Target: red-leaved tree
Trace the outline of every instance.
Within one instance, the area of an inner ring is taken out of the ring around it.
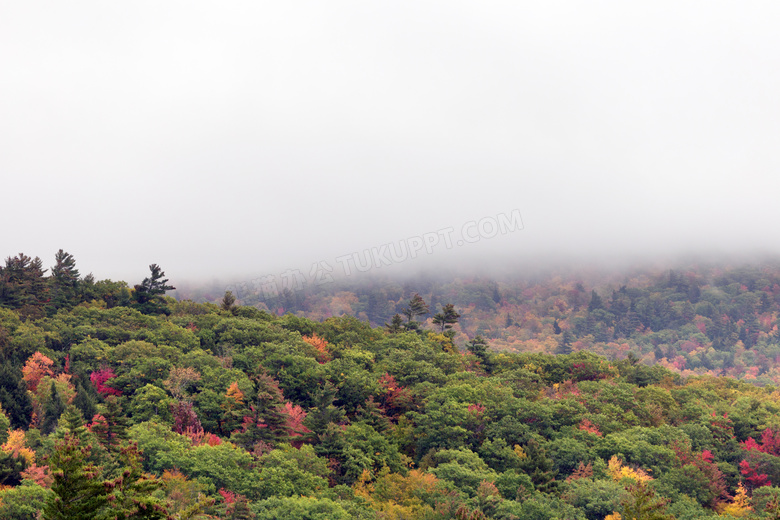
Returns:
[[[111,368],[107,367],[94,372],[90,373],[90,380],[98,393],[104,397],[111,395],[119,396],[123,394],[120,390],[104,385],[109,380],[117,377]]]

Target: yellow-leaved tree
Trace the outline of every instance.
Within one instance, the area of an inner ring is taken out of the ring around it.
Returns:
[[[644,471],[640,469],[634,469],[624,465],[622,461],[615,456],[613,456],[608,463],[608,472],[613,481],[620,482],[626,478],[635,482],[646,482],[652,480],[652,477],[650,476]]]
[[[737,492],[732,502],[725,505],[719,512],[724,516],[729,516],[739,518],[747,516],[752,511],[751,500],[747,493],[746,489],[742,483],[738,483]]]
[[[374,482],[370,482],[370,472],[366,469],[353,487],[356,495],[365,498],[368,502],[371,508],[378,512],[383,519],[391,520],[414,519],[423,519],[434,515],[434,509],[430,503],[444,502],[443,498],[446,493],[440,481],[434,475],[417,469],[411,470],[405,475],[391,472],[385,467],[379,474]]]

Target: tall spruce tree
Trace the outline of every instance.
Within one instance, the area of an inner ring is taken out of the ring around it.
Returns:
[[[159,479],[143,474],[140,452],[135,444],[127,444],[115,456],[120,468],[115,478],[106,481],[103,469],[88,461],[91,457],[91,446],[83,444],[77,435],[69,431],[55,444],[53,453],[47,461],[52,469],[53,483],[51,487],[52,492],[42,512],[42,519],[47,520],[155,520],[172,519],[159,499],[152,494],[163,485]]]
[[[52,471],[53,482],[51,488],[52,494],[43,511],[43,520],[93,520],[100,517],[107,503],[108,494],[101,478],[101,469],[93,464],[86,462],[90,455],[91,449],[90,445],[82,446],[78,438],[70,433],[66,433],[63,439],[55,444],[54,451],[47,461]]]
[[[43,316],[43,307],[48,297],[47,285],[44,276],[46,271],[39,256],[33,259],[21,253],[15,257],[7,257],[5,267],[0,269],[0,307],[19,309],[22,316],[29,318],[38,318]]]
[[[467,343],[466,347],[473,355],[479,359],[485,371],[489,374],[492,370],[493,366],[491,355],[488,351],[488,343],[478,334],[474,339]]]
[[[76,381],[76,392],[75,397],[73,400],[73,405],[81,412],[84,417],[89,418],[93,417],[97,412],[97,396],[92,385],[87,389],[82,385],[81,381]]]
[[[49,400],[46,404],[44,411],[44,417],[41,426],[41,433],[46,434],[52,433],[56,428],[59,420],[66,407],[63,403],[58,392],[54,381],[52,381],[50,391],[50,396]]]
[[[51,275],[49,278],[49,283],[51,299],[47,308],[51,314],[59,309],[71,307],[77,303],[78,291],[78,286],[80,274],[76,267],[75,260],[73,256],[61,249],[55,254],[55,260],[56,264],[51,269]]]
[[[106,488],[111,490],[108,500],[110,508],[107,512],[107,517],[113,520],[161,520],[172,519],[161,500],[155,496],[154,492],[163,486],[163,482],[155,477],[144,473],[142,466],[142,454],[135,443],[131,443],[121,448],[117,457],[123,469],[119,476],[105,483]]]
[[[236,299],[231,291],[226,291],[221,302],[221,306],[222,310],[233,312],[235,308]]]
[[[334,405],[338,390],[329,380],[311,393],[311,396],[313,404],[304,420],[304,425],[311,430],[314,435],[321,441],[321,437],[325,432],[329,424],[339,425],[344,420],[345,416],[344,410]]]
[[[27,428],[30,422],[33,409],[31,399],[25,383],[22,378],[21,369],[21,362],[16,363],[5,360],[0,366],[0,404],[10,419],[12,428]]]
[[[403,327],[403,320],[400,314],[395,314],[392,319],[390,324],[385,324],[386,329],[391,333],[397,333],[402,331]]]
[[[108,396],[105,400],[105,405],[102,409],[100,414],[96,416],[91,429],[96,435],[100,442],[109,452],[116,453],[120,451],[122,443],[128,439],[128,435],[127,430],[129,426],[129,418],[124,414],[120,403],[116,396]]]

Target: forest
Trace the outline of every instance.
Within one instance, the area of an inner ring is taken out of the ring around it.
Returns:
[[[385,276],[353,277],[305,287],[295,291],[251,281],[231,285],[240,304],[251,305],[277,315],[289,313],[319,321],[349,314],[378,327],[390,322],[395,314],[401,314],[413,294],[420,294],[434,311],[425,317],[431,327],[434,313],[444,304],[454,304],[460,315],[453,340],[461,349],[478,334],[490,342],[491,349],[503,352],[569,353],[583,350],[621,359],[631,352],[646,364],[658,363],[682,375],[725,375],[762,384],[780,384],[777,318],[780,313],[780,262],[729,265],[699,262],[666,269],[643,268],[606,270],[584,269],[539,273],[523,276],[463,276],[459,273],[417,275],[402,279]],[[225,288],[197,286],[180,287],[176,297],[219,303]]]
[[[5,260],[0,277],[0,519],[487,519],[546,520],[780,518],[780,408],[777,317],[780,309],[780,270],[775,264],[705,265],[615,273],[575,272],[520,278],[409,278],[405,280],[340,280],[322,288],[264,294],[242,287],[222,292],[175,289],[160,266],[149,265],[149,276],[136,285],[80,275],[74,256],[60,249],[51,267],[23,253]]]

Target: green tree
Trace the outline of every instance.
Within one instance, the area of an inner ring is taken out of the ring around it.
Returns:
[[[439,478],[453,482],[459,490],[464,492],[473,497],[477,495],[480,483],[484,481],[494,482],[498,476],[477,454],[466,448],[453,449],[438,451],[432,458],[437,462],[437,466],[429,471]]]
[[[285,436],[286,415],[283,410],[284,404],[283,394],[277,382],[261,368],[252,378],[253,388],[253,394],[248,404],[250,409],[248,414],[245,418],[242,431],[235,434],[230,438],[250,451],[259,442],[264,442],[271,445],[279,438]]]
[[[416,293],[410,300],[406,308],[404,308],[402,312],[407,318],[406,328],[409,330],[417,330],[419,327],[419,323],[414,320],[417,316],[425,316],[430,312],[429,307],[420,295]]]
[[[143,464],[145,470],[160,475],[165,469],[184,468],[188,463],[188,453],[193,444],[189,437],[173,432],[169,426],[155,422],[144,422],[132,426],[128,431],[130,439],[137,444],[144,454]]]
[[[172,418],[170,411],[170,407],[174,402],[162,388],[151,384],[147,384],[135,391],[131,401],[129,409],[132,414],[133,422],[138,423],[158,418],[166,422],[170,422]]]
[[[674,520],[673,516],[667,513],[667,508],[669,500],[658,497],[655,492],[647,482],[638,482],[627,487],[628,496],[623,503],[624,517],[634,520]]]
[[[121,405],[116,396],[108,396],[102,409],[100,414],[93,419],[93,424],[91,428],[99,440],[100,444],[110,452],[114,453],[119,452],[122,442],[128,439],[128,431],[129,420],[123,412]]]
[[[386,329],[391,333],[396,333],[400,332],[403,328],[403,322],[402,318],[400,314],[395,314],[392,319],[390,324],[385,324]]]
[[[492,356],[488,350],[488,345],[485,339],[478,334],[474,339],[467,343],[466,347],[471,353],[479,359],[485,372],[489,373],[493,372],[494,364],[492,360]]]
[[[223,298],[221,302],[221,306],[222,310],[229,311],[229,312],[233,311],[236,299],[231,291],[226,291]]]
[[[130,291],[126,282],[122,281],[115,282],[111,280],[101,280],[96,282],[92,273],[84,277],[79,285],[80,291],[80,300],[85,301],[100,300],[104,301],[108,309],[120,306],[129,306],[133,303]]]
[[[122,448],[118,455],[119,461],[124,469],[118,477],[108,482],[104,483],[104,487],[110,491],[107,501],[108,509],[105,513],[105,517],[115,520],[156,520],[171,519],[160,499],[152,494],[164,485],[159,479],[145,475],[142,470],[141,455],[137,445],[130,443]]]
[[[256,520],[274,520],[282,518],[286,520],[351,520],[356,518],[338,502],[327,498],[317,499],[319,498],[299,496],[301,497],[286,497],[282,498],[276,497],[254,503],[252,508],[256,515]]]
[[[317,456],[312,446],[304,445],[299,449],[294,448],[287,443],[260,458],[261,468],[259,477],[260,483],[259,496],[264,499],[274,496],[291,496],[306,495],[310,496],[328,487],[328,482],[326,478],[329,472],[326,460]]]
[[[52,381],[50,391],[50,397],[45,406],[44,418],[40,428],[42,434],[48,434],[52,432],[56,429],[58,421],[61,415],[65,410],[66,405],[62,401],[58,392],[54,381]]]
[[[452,328],[452,326],[458,322],[460,315],[455,309],[453,304],[447,304],[442,307],[442,311],[434,315],[433,319],[433,323],[439,326],[442,333],[445,333],[445,330],[449,332]]]
[[[221,444],[213,446],[207,444],[192,447],[184,452],[182,460],[177,461],[176,466],[181,468],[182,472],[194,478],[207,485],[212,493],[223,488],[246,496],[252,499],[256,499],[260,486],[257,470],[255,468],[257,461],[250,453],[229,442],[222,442]]]
[[[169,280],[165,278],[165,274],[157,264],[151,264],[149,267],[151,272],[150,277],[145,278],[142,283],[134,286],[134,298],[136,302],[136,308],[145,314],[168,314],[167,310],[163,304],[163,297],[167,291],[175,290],[174,286],[168,285]]]
[[[22,315],[29,318],[38,318],[43,317],[43,307],[48,297],[47,285],[44,276],[46,271],[39,257],[31,258],[21,253],[15,257],[7,257],[4,268],[0,268],[0,307],[6,307],[19,310]]]
[[[314,435],[320,436],[326,431],[329,424],[339,424],[345,420],[345,414],[343,410],[333,404],[338,390],[329,380],[324,383],[311,394],[313,405],[304,420],[303,424],[312,431]]]
[[[544,493],[537,492],[526,498],[522,503],[508,500],[501,503],[497,506],[494,518],[517,520],[583,520],[586,518],[582,512],[562,500],[556,496]]]
[[[7,520],[38,520],[39,514],[45,505],[48,497],[51,491],[29,481],[24,481],[21,485],[11,488],[5,489],[0,491],[0,518]]]
[[[76,303],[78,292],[78,286],[80,273],[76,268],[74,256],[60,249],[55,256],[56,265],[51,268],[51,274],[49,281],[51,299],[48,306],[50,314],[58,309],[71,307]]]
[[[89,445],[81,446],[78,438],[68,432],[62,440],[56,443],[53,454],[48,458],[48,463],[52,471],[53,483],[51,487],[52,492],[43,510],[43,520],[93,520],[100,517],[101,512],[107,504],[108,493],[101,479],[101,469],[86,461],[90,456],[91,449]]]
[[[611,480],[593,480],[589,478],[579,478],[565,483],[562,497],[565,501],[583,512],[589,520],[602,520],[608,515],[620,509],[621,503],[628,498],[628,494],[623,486]]]
[[[409,460],[399,453],[397,446],[391,442],[386,436],[379,433],[366,423],[357,423],[347,426],[343,433],[344,448],[340,457],[340,466],[347,483],[351,484],[358,479],[365,469],[376,475],[384,466],[395,472],[403,472],[406,468],[405,460]]]

